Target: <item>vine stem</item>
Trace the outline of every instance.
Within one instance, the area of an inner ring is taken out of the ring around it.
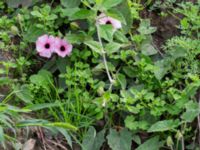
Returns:
[[[99,26],[100,25],[96,24],[97,29],[97,33],[99,44],[100,42],[101,49],[103,60],[103,61],[106,71],[108,78],[111,84],[112,85],[114,81],[109,71],[108,64],[107,65],[106,53],[104,49],[102,41],[100,35]]]

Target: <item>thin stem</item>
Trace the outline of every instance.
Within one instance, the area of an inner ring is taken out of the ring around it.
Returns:
[[[106,58],[106,53],[103,46],[102,41],[100,35],[99,26],[97,23],[96,28],[97,26],[97,32],[98,40],[101,46],[101,49],[103,60],[105,67],[108,78],[111,84],[113,84],[113,80],[114,81],[109,71],[109,70]]]

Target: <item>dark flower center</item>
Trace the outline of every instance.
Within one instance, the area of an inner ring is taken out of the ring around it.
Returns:
[[[61,51],[65,51],[66,50],[64,46],[61,46],[60,49]]]
[[[49,49],[50,48],[50,44],[48,43],[46,43],[45,46],[45,48]]]
[[[109,21],[107,21],[106,24],[113,24]]]

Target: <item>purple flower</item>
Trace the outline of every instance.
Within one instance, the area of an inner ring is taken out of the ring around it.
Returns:
[[[67,42],[66,40],[58,38],[57,36],[55,39],[55,47],[54,52],[56,53],[61,57],[65,57],[69,55],[71,53],[72,49],[72,45]]]
[[[122,25],[120,21],[111,17],[107,16],[103,13],[101,13],[98,17],[98,23],[102,25],[109,24],[111,24],[112,25],[114,29],[118,29],[122,28]]]
[[[36,44],[36,49],[40,56],[48,58],[50,58],[53,52],[54,48],[54,39],[56,39],[52,36],[44,35],[42,36],[41,36],[37,39]]]

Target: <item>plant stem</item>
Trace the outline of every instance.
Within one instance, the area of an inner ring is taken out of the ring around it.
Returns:
[[[97,32],[98,40],[101,46],[101,49],[103,60],[105,67],[108,78],[111,84],[113,84],[113,80],[114,81],[109,71],[109,70],[106,58],[106,53],[103,46],[102,41],[100,35],[99,26],[97,23],[96,28],[97,26]]]

